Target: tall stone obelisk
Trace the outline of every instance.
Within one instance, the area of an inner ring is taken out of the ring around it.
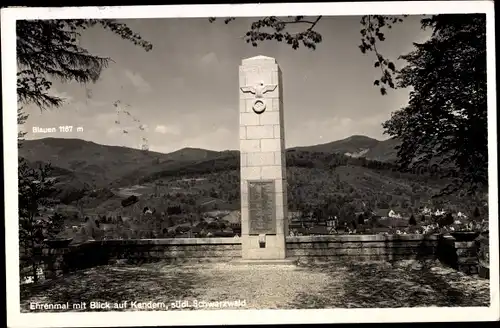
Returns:
[[[241,192],[242,256],[243,260],[281,260],[286,258],[286,249],[285,238],[288,234],[286,176],[283,105],[282,96],[282,84],[281,71],[275,59],[263,56],[257,56],[243,60],[239,70],[240,120]]]

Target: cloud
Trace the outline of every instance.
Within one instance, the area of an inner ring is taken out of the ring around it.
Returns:
[[[152,88],[151,87],[149,83],[138,73],[134,73],[127,69],[124,72],[126,77],[127,77],[134,87],[135,86],[138,90],[139,92],[146,93],[150,92]]]
[[[165,134],[170,134],[179,135],[181,132],[179,127],[170,125],[169,126],[163,125],[157,125],[154,131],[158,133]]]
[[[208,53],[201,58],[201,63],[204,65],[215,65],[219,63],[217,55],[213,52],[209,52],[211,53]]]

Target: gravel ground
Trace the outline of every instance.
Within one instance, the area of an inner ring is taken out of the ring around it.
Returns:
[[[109,302],[112,311],[152,310],[136,306],[142,302],[156,302],[157,306],[154,310],[174,309],[180,305],[185,309],[200,309],[200,302],[238,301],[242,303],[225,304],[209,303],[211,309],[230,308],[261,309],[351,308],[441,306],[489,306],[489,281],[475,276],[468,276],[434,262],[401,261],[397,263],[352,261],[348,263],[336,263],[292,265],[236,265],[229,263],[214,263],[190,265],[147,264],[140,266],[103,266],[80,271],[55,280],[43,282],[37,285],[21,285],[21,312],[31,312],[35,311],[52,312],[69,311],[56,309],[30,310],[30,303],[47,304],[69,304],[71,311],[101,311],[110,309],[90,309],[90,302]],[[72,308],[72,304],[86,302],[86,309]],[[114,303],[122,304],[123,300],[128,302],[124,308],[113,308]]]

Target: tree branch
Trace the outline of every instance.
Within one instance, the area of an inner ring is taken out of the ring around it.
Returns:
[[[312,30],[321,19],[323,16],[321,15],[319,16],[318,16],[316,20],[312,23],[312,26],[307,30]]]

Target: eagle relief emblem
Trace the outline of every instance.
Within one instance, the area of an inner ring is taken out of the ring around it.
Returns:
[[[255,98],[262,98],[265,93],[273,91],[276,89],[277,85],[265,85],[262,81],[253,86],[245,86],[240,88],[243,93],[251,93],[255,95]]]
[[[240,88],[243,93],[249,93],[254,94],[256,99],[255,100],[253,105],[253,109],[255,113],[260,114],[264,112],[266,108],[265,102],[261,99],[265,93],[274,91],[276,89],[277,85],[269,85],[263,84],[265,83],[261,81],[254,86],[245,86]]]

